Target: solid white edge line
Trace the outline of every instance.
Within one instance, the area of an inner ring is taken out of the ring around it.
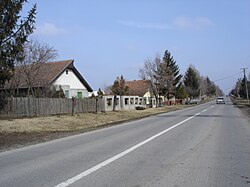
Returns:
[[[143,141],[128,149],[106,160],[87,170],[57,185],[54,187],[66,187],[74,183],[79,180],[96,171],[122,157],[128,154],[138,148],[162,135],[175,128],[186,122],[199,115],[201,114],[199,113],[196,114],[180,122],[165,130]]]

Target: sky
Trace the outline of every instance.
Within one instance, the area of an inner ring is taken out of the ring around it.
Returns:
[[[203,76],[207,76],[218,85],[227,94],[234,86],[238,78],[243,77],[243,72],[241,68],[247,68],[247,76],[250,71],[250,0],[118,0],[29,0],[29,4],[25,4],[23,11],[24,16],[34,3],[37,4],[36,29],[32,37],[42,43],[45,43],[57,50],[59,57],[55,60],[64,60],[73,59],[75,66],[94,90],[112,85],[117,76],[123,75],[126,80],[140,80],[139,71],[143,66],[146,59],[152,59],[157,55],[163,56],[165,51],[168,50],[176,61],[183,75],[189,66],[193,65]]]

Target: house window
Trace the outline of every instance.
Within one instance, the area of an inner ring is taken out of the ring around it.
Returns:
[[[68,70],[66,70],[66,75],[68,75]]]
[[[64,92],[65,95],[65,98],[69,98],[69,90],[65,90],[65,94]]]

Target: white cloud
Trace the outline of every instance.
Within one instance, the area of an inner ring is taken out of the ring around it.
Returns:
[[[192,19],[188,17],[186,17],[180,16],[175,19],[173,25],[176,29],[187,30],[194,30],[198,31],[206,29],[211,27],[215,25],[214,24],[209,18],[203,17],[197,17]]]
[[[134,45],[128,45],[126,48],[128,51],[133,52],[137,51],[137,47]]]
[[[66,32],[65,30],[58,27],[55,24],[46,22],[42,24],[36,27],[38,28],[36,29],[34,34],[37,35],[53,36],[64,34]]]
[[[188,17],[181,16],[176,18],[175,18],[173,22],[169,24],[159,23],[144,23],[132,21],[119,21],[118,23],[125,26],[140,29],[146,29],[165,30],[177,30],[175,29],[182,30],[193,30],[198,31],[206,29],[211,27],[215,25],[214,24],[209,18],[203,17],[190,18]]]
[[[142,23],[131,21],[119,21],[119,23],[126,26],[131,27],[142,29],[149,29],[164,30],[171,29],[171,27],[169,25],[156,23]]]

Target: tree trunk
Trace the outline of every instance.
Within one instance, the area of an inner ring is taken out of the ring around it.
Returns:
[[[113,107],[113,111],[115,111],[117,102],[117,95],[114,95]]]

